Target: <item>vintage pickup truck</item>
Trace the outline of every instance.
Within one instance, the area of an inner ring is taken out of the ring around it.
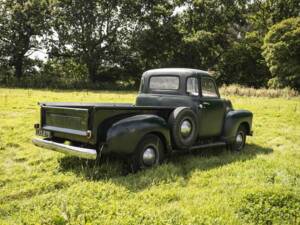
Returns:
[[[234,110],[230,101],[221,98],[214,79],[205,71],[193,69],[173,68],[148,70],[142,75],[139,93],[135,104],[73,103],[39,103],[41,108],[40,115],[40,123],[34,125],[37,135],[45,138],[34,138],[33,143],[38,146],[60,152],[88,159],[95,159],[103,154],[113,153],[128,158],[133,167],[138,169],[150,167],[159,164],[167,154],[177,151],[186,151],[203,148],[219,146],[226,146],[233,150],[239,151],[243,149],[246,139],[246,135],[252,135],[252,112],[245,110]]]

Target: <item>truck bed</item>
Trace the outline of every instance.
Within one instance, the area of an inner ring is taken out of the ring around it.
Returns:
[[[41,129],[51,132],[51,137],[56,137],[72,141],[77,141],[82,143],[97,144],[97,137],[100,137],[99,140],[105,142],[107,130],[111,125],[119,120],[132,116],[142,114],[153,114],[158,115],[167,120],[171,111],[175,108],[174,107],[162,106],[136,106],[132,104],[124,103],[73,103],[67,102],[61,103],[53,102],[42,102],[38,104],[41,106]]]

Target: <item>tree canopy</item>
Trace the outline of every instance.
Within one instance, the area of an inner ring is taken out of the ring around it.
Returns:
[[[219,84],[236,83],[254,87],[275,86],[288,86],[299,89],[298,79],[299,71],[299,26],[300,4],[297,0],[208,0],[170,0],[164,1],[130,0],[2,0],[0,3],[0,81],[2,85],[53,86],[70,87],[100,87],[104,85],[120,83],[128,85],[137,85],[142,71],[159,67],[189,67],[216,71]],[[41,60],[32,56],[39,49],[47,53],[47,60]]]
[[[0,4],[0,52],[0,56],[2,63],[9,63],[14,69],[14,73],[17,78],[22,77],[24,72],[24,63],[29,64],[27,56],[29,56],[32,52],[37,50],[42,47],[41,40],[45,31],[51,27],[49,27],[50,11],[50,7],[47,1],[43,0],[3,0]],[[27,60],[27,62],[23,61]]]
[[[269,83],[274,86],[290,86],[297,89],[300,89],[300,17],[295,18],[290,18],[282,21],[272,26],[269,31],[266,35],[264,39],[263,54],[271,73],[273,77]]]

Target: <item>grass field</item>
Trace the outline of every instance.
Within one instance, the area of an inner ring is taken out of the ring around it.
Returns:
[[[106,159],[98,166],[92,161],[82,160],[34,147],[31,143],[31,139],[34,135],[33,124],[39,120],[38,101],[118,102],[134,102],[135,92],[101,92],[47,91],[16,89],[0,89],[0,224],[131,224],[284,224],[300,224],[300,98],[285,99],[281,98],[229,97],[236,109],[243,108],[254,112],[254,136],[248,139],[248,144],[242,153],[233,153],[217,148],[184,155],[174,155],[161,166],[134,174],[124,175],[122,163],[116,159]]]

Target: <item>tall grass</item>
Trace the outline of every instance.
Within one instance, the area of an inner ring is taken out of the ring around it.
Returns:
[[[224,95],[230,96],[231,95],[239,96],[256,97],[263,97],[276,98],[281,97],[288,98],[295,97],[299,96],[299,92],[290,88],[277,89],[273,89],[269,88],[270,89],[265,88],[261,88],[257,89],[249,87],[245,87],[240,85],[231,85],[227,86],[225,85],[220,88],[220,93]]]

